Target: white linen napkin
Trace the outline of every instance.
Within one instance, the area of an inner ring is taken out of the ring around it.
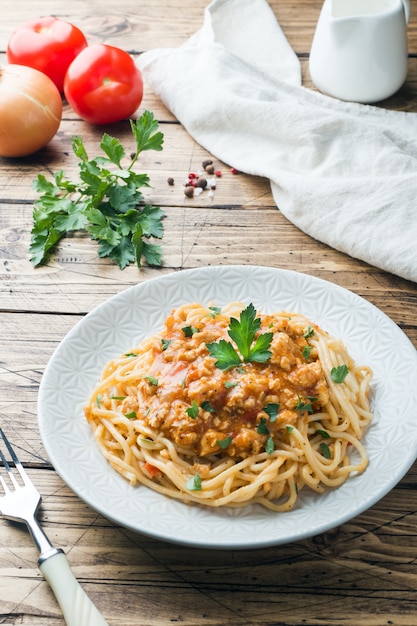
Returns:
[[[151,50],[140,56],[138,62],[145,81],[162,100],[195,140],[217,158],[240,171],[269,178],[274,199],[281,212],[302,231],[338,250],[417,283],[417,114],[391,111],[373,106],[342,102],[301,86],[301,75],[299,62],[265,0],[213,0],[206,9],[202,28],[180,48]]]

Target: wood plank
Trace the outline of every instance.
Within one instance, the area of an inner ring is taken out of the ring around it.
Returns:
[[[21,0],[2,0],[2,20],[0,24],[0,50],[5,51],[8,39],[15,29],[24,21],[38,18],[43,15],[54,15],[74,23],[86,33],[89,43],[104,42],[113,45],[121,45],[132,52],[139,52],[155,47],[155,41],[162,47],[175,47],[181,44],[202,25],[206,0],[196,0],[191,4],[186,0],[175,0],[165,4],[163,12],[150,0],[142,0],[135,11],[130,0],[120,0],[116,5],[110,0],[102,0],[99,5],[94,2],[85,3],[80,0],[73,0],[66,11],[57,9],[55,0],[38,0],[35,4]],[[312,39],[322,5],[322,0],[299,0],[295,3],[270,0],[268,1],[290,43],[298,54],[305,54],[309,52]],[[410,53],[415,54],[417,50],[417,0],[411,0],[411,18],[409,28],[409,41]],[[16,11],[16,4],[22,8]]]
[[[5,50],[9,38],[14,30],[24,21],[37,18],[42,15],[53,15],[68,20],[84,30],[90,44],[102,41],[114,45],[123,45],[127,50],[139,52],[154,47],[156,41],[162,47],[175,47],[181,44],[201,26],[207,1],[203,0],[196,0],[191,4],[186,0],[175,0],[164,4],[163,11],[150,0],[142,0],[136,9],[129,0],[121,0],[116,5],[109,0],[102,1],[99,5],[95,2],[86,3],[81,0],[73,0],[66,10],[58,9],[54,0],[39,0],[35,3],[16,0],[22,9],[16,11],[16,3],[11,0],[3,0],[2,9],[2,20],[0,26],[0,50]],[[283,29],[287,31],[292,44],[301,51],[306,51],[304,41],[309,41],[313,33],[321,5],[321,0],[305,0],[293,6],[273,0],[269,3],[278,18]]]
[[[31,205],[4,203],[5,210],[0,211],[0,277],[2,287],[0,291],[0,310],[6,306],[22,311],[66,312],[71,314],[86,313],[108,297],[135,283],[172,271],[214,264],[238,264],[271,265],[270,250],[274,251],[272,266],[306,272],[355,291],[383,310],[397,323],[406,328],[415,328],[415,307],[417,285],[382,272],[316,241],[298,230],[276,208],[251,206],[222,208],[218,206],[201,206],[201,199],[200,206],[177,207],[164,206],[166,217],[164,221],[165,234],[161,242],[164,256],[164,268],[137,268],[134,264],[122,271],[107,259],[98,259],[96,243],[83,235],[65,238],[46,266],[33,268],[28,257],[31,223]],[[251,179],[253,197],[264,201],[269,197],[263,182]],[[97,277],[97,265],[101,271]]]

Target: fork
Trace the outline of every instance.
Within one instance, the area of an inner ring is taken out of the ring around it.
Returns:
[[[9,453],[12,462],[23,482],[23,486],[18,482],[0,446],[0,460],[8,475],[8,481],[0,474],[0,484],[5,494],[0,496],[0,515],[7,519],[18,522],[25,523],[40,553],[38,564],[40,570],[54,592],[63,613],[65,621],[68,626],[108,626],[108,624],[84,591],[72,573],[69,563],[62,549],[53,547],[40,525],[36,517],[41,501],[41,497],[38,491],[28,476],[2,429],[0,427],[0,435]]]

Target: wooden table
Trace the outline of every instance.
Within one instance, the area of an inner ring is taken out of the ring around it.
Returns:
[[[210,551],[180,547],[142,536],[110,523],[81,501],[56,475],[42,446],[37,423],[37,391],[45,367],[55,347],[82,317],[107,298],[136,283],[179,270],[215,264],[253,264],[299,270],[352,290],[387,313],[417,346],[417,286],[336,251],[308,237],[286,220],[273,203],[268,181],[244,175],[233,176],[227,164],[218,163],[224,174],[212,200],[202,196],[187,200],[180,185],[168,186],[168,175],[180,181],[210,155],[197,145],[159,100],[147,88],[142,106],[154,112],[165,136],[164,152],[144,154],[141,164],[153,181],[148,197],[166,211],[163,269],[129,267],[123,271],[97,256],[95,244],[85,237],[66,238],[45,268],[33,269],[27,257],[32,222],[33,180],[40,173],[48,174],[62,166],[69,175],[76,173],[76,158],[71,156],[70,137],[80,133],[90,149],[95,151],[103,130],[83,123],[65,105],[62,126],[51,144],[35,156],[14,160],[0,159],[0,424],[10,437],[43,496],[42,523],[53,544],[64,547],[76,576],[112,626],[171,625],[237,625],[257,624],[375,626],[417,625],[417,466],[413,467],[396,488],[367,512],[329,532],[294,544],[251,551]],[[102,41],[123,47],[134,55],[155,47],[178,46],[199,28],[207,0],[118,0],[74,0],[3,0],[0,27],[0,61],[4,64],[7,40],[21,21],[51,13],[73,22],[85,30],[90,43]],[[65,623],[54,597],[36,566],[37,553],[27,533],[18,525],[0,522],[0,623],[56,626]],[[322,0],[270,0],[270,4],[303,65],[304,84],[312,88],[308,73],[308,55]],[[409,77],[397,95],[380,106],[409,111],[417,111],[417,0],[412,0],[412,16],[409,31]],[[129,137],[128,124],[120,123],[110,129],[123,141]]]

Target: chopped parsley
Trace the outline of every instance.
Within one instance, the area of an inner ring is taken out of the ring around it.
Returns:
[[[314,336],[315,332],[313,327],[312,326],[308,326],[303,335],[304,338],[307,339],[313,336]]]
[[[196,419],[198,415],[199,411],[199,409],[198,404],[194,401],[193,400],[191,407],[187,408],[185,411],[187,415],[193,419]]]
[[[232,440],[232,438],[231,436],[227,436],[225,439],[219,440],[216,441],[217,445],[222,449],[226,449],[230,444]]]
[[[158,379],[152,376],[145,376],[144,379],[148,381],[151,385],[156,386],[159,384]]]
[[[316,432],[318,434],[323,438],[325,438],[327,439],[331,438],[330,434],[326,431],[319,429],[317,429]]]
[[[137,417],[137,415],[135,411],[133,411],[126,414],[125,415],[126,418],[130,420],[136,419]]]
[[[312,404],[317,398],[313,397],[310,397],[306,396],[304,400],[299,396],[296,404],[295,409],[298,412],[302,412],[306,411],[309,413],[314,413],[313,409]]]
[[[183,332],[186,337],[192,337],[193,335],[194,334],[200,332],[199,329],[190,325],[189,326],[183,327],[182,330]]]
[[[185,486],[187,490],[194,491],[201,491],[202,489],[202,485],[201,478],[198,473],[197,475],[192,476],[187,482]]]
[[[331,372],[330,373],[331,377],[334,382],[339,384],[343,383],[345,379],[349,372],[348,367],[346,364],[344,364],[337,367],[332,368]]]
[[[216,412],[215,411],[214,407],[211,405],[209,401],[205,401],[200,405],[203,410],[212,413]]]
[[[268,403],[264,408],[263,406],[263,411],[268,414],[270,421],[273,422],[276,420],[280,406],[280,404],[278,403]]]
[[[311,346],[307,345],[305,346],[304,347],[302,351],[304,357],[307,362],[311,361],[310,360],[311,348]]]
[[[173,340],[162,339],[161,344],[162,342],[162,351],[165,351],[171,344]]]
[[[326,443],[322,442],[319,447],[322,454],[326,459],[330,459],[331,458],[331,454],[330,449]]]
[[[273,436],[269,436],[265,445],[265,450],[267,454],[271,454],[274,451],[275,447],[274,441],[272,437]]]
[[[256,429],[258,434],[269,434],[270,431],[269,430],[267,425],[266,424],[266,419],[262,417]]]

